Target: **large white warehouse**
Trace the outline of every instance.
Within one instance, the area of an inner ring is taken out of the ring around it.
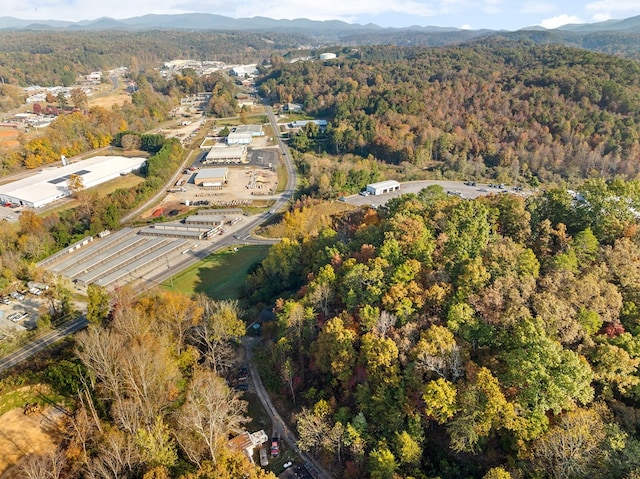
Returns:
[[[146,158],[130,158],[119,156],[97,156],[89,159],[76,162],[60,167],[44,168],[34,175],[0,186],[0,201],[6,203],[12,203],[35,208],[39,208],[59,199],[70,196],[71,192],[68,187],[68,180],[73,174],[81,176],[84,188],[90,188],[125,174],[141,169],[146,164]]]

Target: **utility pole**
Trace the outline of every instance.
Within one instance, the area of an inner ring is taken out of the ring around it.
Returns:
[[[172,290],[174,286],[172,276],[172,272],[169,261],[168,257],[165,257],[165,259],[167,263],[167,267],[170,275],[170,280]]]

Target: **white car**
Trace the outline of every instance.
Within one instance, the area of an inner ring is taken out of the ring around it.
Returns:
[[[283,466],[284,469],[287,469],[293,465],[294,464],[290,461],[286,462]]]
[[[39,288],[33,287],[29,289],[29,291],[30,293],[38,296],[42,294],[42,292]]]
[[[10,314],[8,317],[9,320],[13,322],[18,322],[23,319],[27,317],[27,314],[23,312],[17,312]]]

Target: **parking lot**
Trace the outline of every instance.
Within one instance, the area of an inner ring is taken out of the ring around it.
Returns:
[[[12,207],[0,205],[0,221],[18,222],[19,217],[21,212],[21,208],[17,207]]]
[[[26,292],[23,299],[21,300],[8,296],[9,304],[0,303],[0,335],[5,336],[9,334],[13,331],[18,332],[35,328],[39,313],[46,300],[41,296],[37,296]],[[16,318],[14,321],[10,318]]]
[[[470,182],[439,180],[424,180],[422,181],[417,181],[402,183],[400,189],[392,192],[379,195],[354,195],[343,198],[346,203],[359,206],[368,205],[376,207],[383,205],[390,199],[409,193],[418,193],[423,189],[429,186],[436,185],[440,186],[450,195],[458,196],[465,199],[473,199],[491,194],[510,193],[526,196],[532,193],[527,190],[517,189],[511,186],[482,184],[474,182]]]

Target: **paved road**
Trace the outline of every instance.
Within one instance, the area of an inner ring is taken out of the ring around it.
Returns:
[[[265,109],[272,127],[280,149],[282,153],[287,173],[287,178],[288,178],[285,190],[275,204],[273,208],[274,211],[279,211],[293,196],[297,184],[298,176],[288,147],[281,137],[275,116],[272,107],[269,105],[265,104]]]
[[[85,315],[64,324],[52,331],[32,342],[26,345],[22,348],[6,357],[0,360],[0,373],[1,373],[27,359],[54,343],[68,335],[85,328],[88,324]]]
[[[334,477],[328,472],[311,456],[300,450],[297,444],[297,437],[288,427],[273,405],[269,396],[265,389],[255,365],[252,360],[252,352],[254,344],[258,339],[254,337],[244,337],[242,342],[245,348],[248,367],[250,371],[250,380],[255,392],[271,420],[275,434],[287,443],[292,449],[305,462],[305,466],[315,479],[331,479]]]
[[[174,261],[165,268],[160,268],[153,272],[140,278],[145,283],[140,287],[151,288],[170,278],[174,274],[183,270],[205,258],[209,255],[224,248],[244,244],[263,244],[267,245],[277,243],[279,240],[252,237],[253,230],[260,224],[266,221],[276,212],[284,208],[293,196],[297,184],[298,176],[291,155],[287,146],[280,137],[276,119],[272,109],[269,105],[264,105],[278,142],[287,172],[287,183],[283,192],[275,197],[276,201],[269,211],[257,215],[243,217],[243,221],[239,225],[224,236],[214,237],[209,244],[202,248],[193,250]],[[165,195],[164,188],[156,196]],[[172,178],[169,184],[176,181]],[[127,217],[133,217],[135,212]]]
[[[184,168],[190,164],[194,150],[191,150],[183,162],[172,176],[166,183],[156,194],[133,211],[121,218],[120,223],[123,224],[131,220],[149,208],[154,204],[159,202],[166,195],[166,191],[176,183],[178,179],[183,173]]]

